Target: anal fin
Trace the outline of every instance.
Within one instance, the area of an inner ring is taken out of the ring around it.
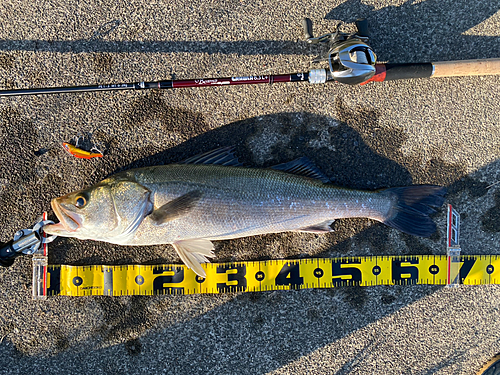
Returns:
[[[194,271],[198,276],[206,278],[206,271],[201,267],[201,263],[205,263],[209,262],[209,258],[215,257],[215,254],[213,253],[214,247],[211,241],[204,239],[192,239],[188,240],[184,240],[176,242],[172,244],[179,256],[186,266]]]
[[[335,221],[333,220],[329,220],[310,226],[297,229],[296,231],[300,232],[319,233],[328,233],[333,231],[332,227],[331,229],[331,224]]]

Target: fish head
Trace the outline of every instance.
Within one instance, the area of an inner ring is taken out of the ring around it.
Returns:
[[[51,205],[60,223],[45,226],[44,231],[48,234],[66,237],[72,237],[80,239],[87,239],[126,244],[144,218],[151,210],[152,205],[149,200],[150,191],[137,183],[130,181],[118,181],[108,179],[87,189],[76,191],[52,200]]]

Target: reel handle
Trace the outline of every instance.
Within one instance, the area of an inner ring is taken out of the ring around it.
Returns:
[[[313,27],[312,22],[309,18],[305,18],[302,20],[302,24],[306,40],[308,40],[314,38],[313,35]]]
[[[358,30],[357,35],[368,38],[370,33],[369,32],[368,22],[367,19],[364,18],[360,19],[362,18],[355,20],[355,24]]]
[[[6,243],[0,243],[0,266],[6,267],[10,267],[14,263],[14,259],[20,254],[15,251],[15,250],[13,246],[13,240],[10,241]]]

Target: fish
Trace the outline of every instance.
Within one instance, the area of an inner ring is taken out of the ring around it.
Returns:
[[[224,240],[271,233],[290,232],[329,233],[334,220],[353,217],[373,219],[411,235],[429,237],[437,228],[430,215],[444,203],[446,188],[435,185],[417,185],[368,191],[336,187],[308,158],[304,157],[268,168],[245,168],[234,155],[234,148],[224,147],[172,164],[132,169],[117,173],[90,187],[53,199],[50,204],[59,222],[43,227],[47,234],[86,240],[106,241],[113,244],[135,246],[171,244],[182,261],[200,277],[207,276],[201,265],[215,256],[213,241]]]
[[[63,142],[62,144],[64,149],[69,153],[74,156],[78,158],[87,159],[91,159],[97,157],[103,157],[103,155],[101,152],[97,152],[87,151],[79,148],[69,143]]]

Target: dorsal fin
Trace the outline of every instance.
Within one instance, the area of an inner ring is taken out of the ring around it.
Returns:
[[[271,167],[273,169],[279,170],[290,173],[306,177],[317,179],[325,183],[329,183],[330,179],[322,172],[306,157],[302,157],[286,163],[279,164]]]
[[[234,146],[220,148],[201,154],[191,157],[180,162],[177,164],[209,164],[213,165],[234,166],[242,166],[242,165],[234,154]]]

